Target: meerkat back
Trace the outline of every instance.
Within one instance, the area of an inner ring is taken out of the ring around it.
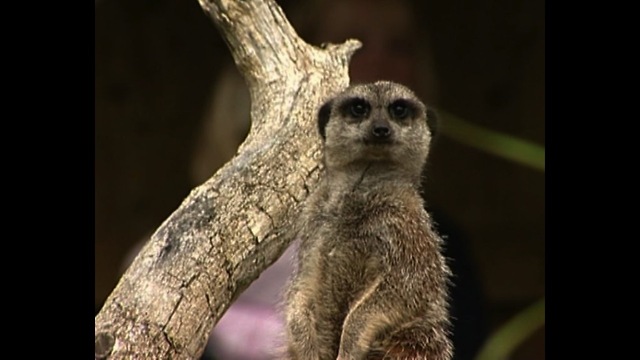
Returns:
[[[324,144],[324,160],[325,172],[319,186],[306,202],[301,217],[298,235],[301,241],[296,270],[288,287],[285,308],[287,344],[287,358],[292,359],[424,359],[449,360],[453,351],[449,336],[447,297],[449,271],[440,249],[442,241],[434,230],[420,194],[421,175],[428,156],[436,116],[408,88],[396,83],[380,81],[374,83],[351,86],[323,105],[318,113],[318,129]]]

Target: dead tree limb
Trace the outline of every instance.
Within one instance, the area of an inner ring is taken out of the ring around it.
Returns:
[[[204,184],[194,189],[173,214],[159,227],[122,277],[95,319],[95,355],[102,359],[196,359],[203,351],[210,331],[232,302],[265,268],[276,260],[290,242],[289,230],[300,205],[317,183],[320,171],[320,143],[315,124],[315,113],[323,100],[348,85],[348,61],[361,44],[351,39],[340,45],[330,45],[322,49],[311,46],[299,38],[274,0],[199,0],[202,7],[221,31],[250,88],[252,125],[247,139],[240,147],[237,155]]]

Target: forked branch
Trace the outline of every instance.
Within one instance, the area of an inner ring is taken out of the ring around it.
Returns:
[[[276,3],[271,0],[200,0],[200,4],[221,31],[241,72],[247,81],[251,95],[252,128],[236,156],[207,181],[193,190],[178,208],[155,232],[122,277],[95,319],[95,355],[101,359],[197,359],[202,353],[211,330],[235,298],[267,267],[277,259],[291,241],[290,228],[299,206],[316,185],[320,171],[320,143],[315,124],[315,114],[322,101],[348,85],[348,65],[350,57],[361,46],[357,40],[350,40],[340,45],[330,45],[322,49],[309,45],[299,38]]]

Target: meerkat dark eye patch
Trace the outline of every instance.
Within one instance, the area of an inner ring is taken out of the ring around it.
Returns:
[[[365,100],[360,98],[352,98],[342,104],[341,108],[341,112],[342,112],[344,116],[353,117],[351,118],[361,119],[365,118],[369,115],[371,107],[369,103]]]
[[[414,106],[408,101],[403,99],[398,99],[391,103],[388,107],[388,111],[390,116],[395,119],[400,120],[405,119],[409,117],[413,117],[415,110]]]

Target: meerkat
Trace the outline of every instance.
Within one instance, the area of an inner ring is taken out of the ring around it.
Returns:
[[[443,360],[452,358],[453,350],[449,336],[448,297],[449,269],[441,252],[442,240],[434,230],[420,192],[422,172],[426,162],[434,129],[435,113],[427,108],[410,89],[402,85],[385,81],[351,86],[321,107],[318,116],[318,129],[324,145],[324,174],[318,187],[308,198],[301,213],[298,231],[300,242],[296,270],[285,293],[286,345],[286,358],[307,360],[418,359]]]

